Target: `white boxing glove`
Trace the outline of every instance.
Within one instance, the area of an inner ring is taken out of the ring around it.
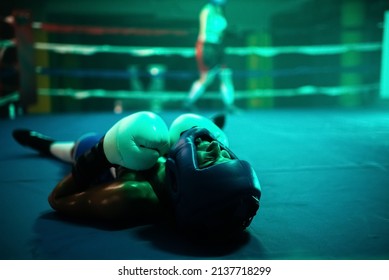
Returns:
[[[167,153],[170,147],[169,142],[169,132],[166,123],[156,114],[149,112],[138,112],[122,119],[115,124],[97,144],[78,158],[72,169],[72,173],[75,180],[78,184],[86,186],[99,180],[99,176],[111,167],[117,165],[134,170],[145,170],[151,168],[157,161],[159,157]]]
[[[223,144],[228,147],[228,139],[225,133],[213,122],[209,119],[205,117],[196,114],[192,114],[188,113],[189,114],[184,114],[176,118],[172,123],[169,129],[170,145],[172,146],[179,140],[181,133],[195,126],[197,127],[204,128],[210,131],[216,138],[219,141]]]
[[[159,157],[167,153],[169,149],[169,134],[167,125],[159,116],[151,112],[143,111],[131,115],[122,119],[113,126],[106,134],[104,138],[103,146],[105,154],[109,162],[120,165],[129,169],[138,170],[145,170],[151,168],[157,161]]]

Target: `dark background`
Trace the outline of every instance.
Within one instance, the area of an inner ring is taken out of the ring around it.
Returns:
[[[229,0],[226,7],[226,13],[229,23],[226,41],[227,47],[261,47],[316,46],[373,43],[382,42],[384,11],[389,9],[389,2],[385,0],[281,0],[269,1],[247,0]],[[15,9],[26,9],[32,12],[33,22],[53,23],[71,25],[130,28],[157,30],[181,31],[181,35],[150,36],[140,35],[121,36],[115,35],[102,35],[98,36],[79,33],[52,33],[42,34],[35,30],[35,40],[54,43],[127,46],[178,47],[193,48],[197,35],[199,10],[206,0],[188,0],[184,1],[172,0],[148,0],[76,1],[72,0],[32,1],[18,0],[1,4],[1,13],[6,14]],[[245,91],[266,89],[275,90],[292,89],[310,85],[333,88],[346,86],[379,84],[381,51],[369,52],[353,52],[330,55],[306,55],[293,52],[268,57],[260,56],[243,56],[231,55],[227,57],[227,63],[233,70],[236,91]],[[42,55],[38,54],[36,59],[37,65],[56,69],[67,70],[88,69],[108,71],[125,71],[134,65],[139,69],[143,87],[147,90],[150,84],[150,78],[147,72],[148,66],[152,64],[163,64],[169,73],[165,78],[165,90],[171,92],[188,92],[192,82],[198,75],[194,57],[168,56],[134,57],[130,55],[101,53],[91,56],[49,53],[48,54],[49,66],[42,62]],[[242,107],[327,106],[369,106],[376,101],[379,94],[378,87],[352,97],[316,95],[289,98],[274,96],[239,102]],[[119,90],[134,90],[126,78],[73,77],[64,75],[51,75],[48,88],[61,88]],[[50,108],[54,111],[66,111],[72,108],[87,110],[106,109],[107,100],[88,100],[88,105],[61,98],[52,98]],[[220,100],[204,101],[208,106],[221,105]],[[209,88],[215,92],[218,88],[216,82]],[[143,107],[139,100],[135,106]]]

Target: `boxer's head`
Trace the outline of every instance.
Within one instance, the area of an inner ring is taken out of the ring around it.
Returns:
[[[258,209],[261,194],[260,185],[256,175],[249,163],[238,159],[230,149],[217,140],[207,129],[194,127],[184,132],[168,154],[166,165],[166,173],[170,188],[170,196],[178,227],[182,230],[198,236],[209,237],[221,234],[226,237],[241,232],[250,224]]]

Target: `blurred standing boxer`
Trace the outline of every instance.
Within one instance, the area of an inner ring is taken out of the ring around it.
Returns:
[[[195,48],[197,64],[200,76],[192,85],[187,99],[184,106],[189,110],[193,110],[196,102],[214,80],[217,75],[220,80],[220,91],[222,95],[222,99],[227,112],[233,112],[237,109],[234,105],[234,98],[235,92],[232,80],[232,71],[224,64],[224,52],[223,37],[228,24],[224,12],[224,6],[228,0],[209,0],[203,7],[200,12],[199,23],[199,32]]]

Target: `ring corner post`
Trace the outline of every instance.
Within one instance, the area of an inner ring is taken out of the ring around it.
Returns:
[[[32,18],[30,10],[14,10],[13,14],[15,21],[15,33],[17,48],[19,70],[20,80],[20,104],[24,110],[29,106],[37,102],[37,94],[35,72],[34,49],[34,43],[32,29]]]
[[[383,32],[382,43],[381,69],[380,88],[380,98],[382,99],[389,100],[389,10],[387,10],[384,14]]]

